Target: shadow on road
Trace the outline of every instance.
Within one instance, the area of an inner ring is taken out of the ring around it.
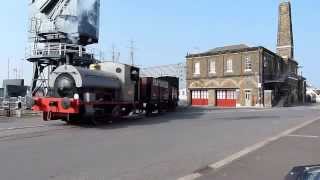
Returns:
[[[86,123],[82,123],[72,124],[84,128],[107,129],[128,128],[126,127],[135,126],[146,126],[156,124],[167,123],[171,121],[177,121],[181,120],[182,121],[186,121],[190,120],[197,119],[204,114],[206,113],[204,112],[190,113],[182,113],[186,111],[184,110],[179,110],[176,112],[166,112],[162,114],[154,114],[148,117],[142,116],[134,118],[128,118],[122,119],[115,121],[105,121],[99,125],[95,125]]]

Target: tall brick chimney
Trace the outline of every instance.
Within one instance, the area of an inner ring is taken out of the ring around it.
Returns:
[[[294,59],[294,48],[293,35],[292,24],[291,9],[291,5],[290,1],[284,1],[280,3],[279,10],[279,21],[278,28],[277,47],[277,54],[278,54],[284,58],[287,58]]]

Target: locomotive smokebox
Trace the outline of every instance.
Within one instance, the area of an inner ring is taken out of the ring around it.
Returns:
[[[100,0],[30,0],[30,17],[32,20],[31,24],[32,30],[38,33],[44,33],[61,32],[66,34],[68,40],[74,44],[88,45],[89,44],[97,43],[99,39],[99,27],[100,5]]]
[[[54,93],[59,97],[73,97],[76,92],[76,85],[75,81],[72,76],[66,73],[62,73],[64,74],[60,74],[57,78],[54,85]]]

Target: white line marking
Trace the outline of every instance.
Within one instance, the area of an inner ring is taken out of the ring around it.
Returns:
[[[306,135],[302,135],[292,134],[291,135],[287,135],[287,137],[295,137],[308,138],[319,138],[319,136]]]
[[[317,118],[303,123],[285,131],[273,137],[271,137],[267,139],[252,146],[248,147],[243,150],[228,157],[222,160],[208,166],[214,169],[218,169],[223,167],[231,163],[252,152],[256,151],[261,148],[281,138],[290,134],[317,121],[320,120],[320,117],[317,117]]]
[[[320,120],[320,117],[318,117],[312,120],[308,121],[307,121],[294,127],[287,130],[273,137],[267,138],[267,139],[252,146],[248,147],[243,150],[228,157],[222,160],[208,166],[209,167],[214,169],[215,170],[219,169],[231,163],[252,152],[256,151],[269,144],[281,138],[289,135],[296,131],[305,127],[315,122]],[[203,176],[202,174],[198,173],[195,173],[188,175],[178,179],[179,180],[195,180]]]
[[[31,126],[17,127],[4,128],[0,129],[0,131],[16,130],[23,129],[35,128],[42,127],[47,127],[47,125],[39,125],[35,126]]]
[[[202,175],[199,173],[194,173],[180,178],[177,180],[194,180],[201,177]]]

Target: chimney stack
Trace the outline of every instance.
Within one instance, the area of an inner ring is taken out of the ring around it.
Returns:
[[[292,22],[291,9],[291,5],[290,1],[284,1],[280,3],[279,10],[279,21],[278,28],[277,47],[277,54],[284,58],[294,59],[294,46],[293,37]]]

